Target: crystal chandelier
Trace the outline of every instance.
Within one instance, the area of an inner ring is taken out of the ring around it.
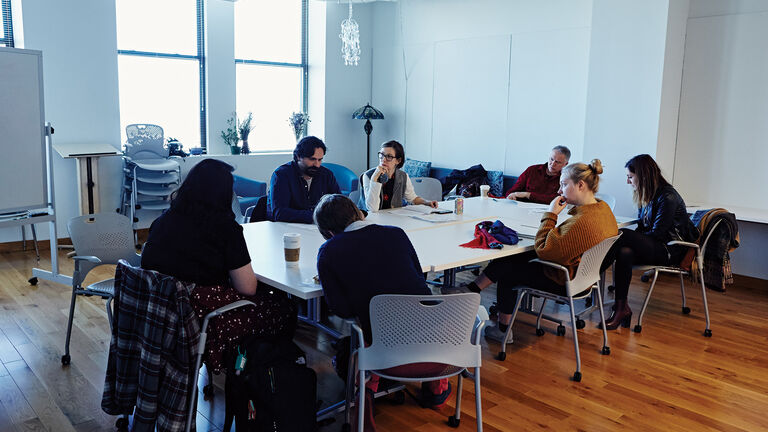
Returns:
[[[349,2],[349,16],[341,24],[341,33],[339,36],[342,41],[342,56],[346,65],[353,65],[357,66],[360,58],[359,27],[356,21],[352,17],[352,5],[351,0]]]

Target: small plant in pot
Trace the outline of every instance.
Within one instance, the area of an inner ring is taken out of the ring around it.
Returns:
[[[227,128],[221,132],[221,137],[227,146],[228,145],[230,148],[231,154],[240,154],[240,147],[238,147],[239,136],[237,124],[236,114],[233,112],[231,117],[227,119]]]
[[[241,153],[246,154],[250,153],[248,145],[248,137],[251,131],[252,123],[252,114],[250,111],[247,116],[240,122],[238,122],[238,126],[237,128],[240,134],[240,137],[243,143]]]

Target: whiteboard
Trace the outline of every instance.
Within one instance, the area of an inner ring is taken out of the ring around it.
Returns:
[[[40,51],[9,48],[0,48],[0,213],[43,208],[48,206],[48,201],[43,92],[42,55]]]

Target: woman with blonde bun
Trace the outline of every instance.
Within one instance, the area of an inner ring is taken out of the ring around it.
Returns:
[[[574,163],[566,166],[561,172],[559,195],[552,200],[548,211],[543,214],[539,228],[535,238],[534,251],[493,260],[475,281],[467,285],[468,290],[477,292],[497,281],[497,297],[499,314],[498,325],[486,327],[486,337],[501,342],[504,338],[516,303],[518,286],[531,286],[565,296],[565,281],[562,273],[552,268],[529,262],[533,258],[554,262],[567,268],[572,279],[584,252],[609,237],[617,235],[618,231],[616,220],[609,206],[604,202],[595,198],[599,183],[599,176],[603,171],[601,160],[595,159],[588,164]],[[557,226],[558,215],[569,203],[574,207],[567,213],[572,216]]]

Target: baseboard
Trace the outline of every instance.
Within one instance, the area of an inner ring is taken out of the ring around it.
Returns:
[[[734,284],[748,289],[764,291],[768,291],[768,280],[753,277],[744,275],[734,274]],[[729,287],[726,285],[726,289]]]

